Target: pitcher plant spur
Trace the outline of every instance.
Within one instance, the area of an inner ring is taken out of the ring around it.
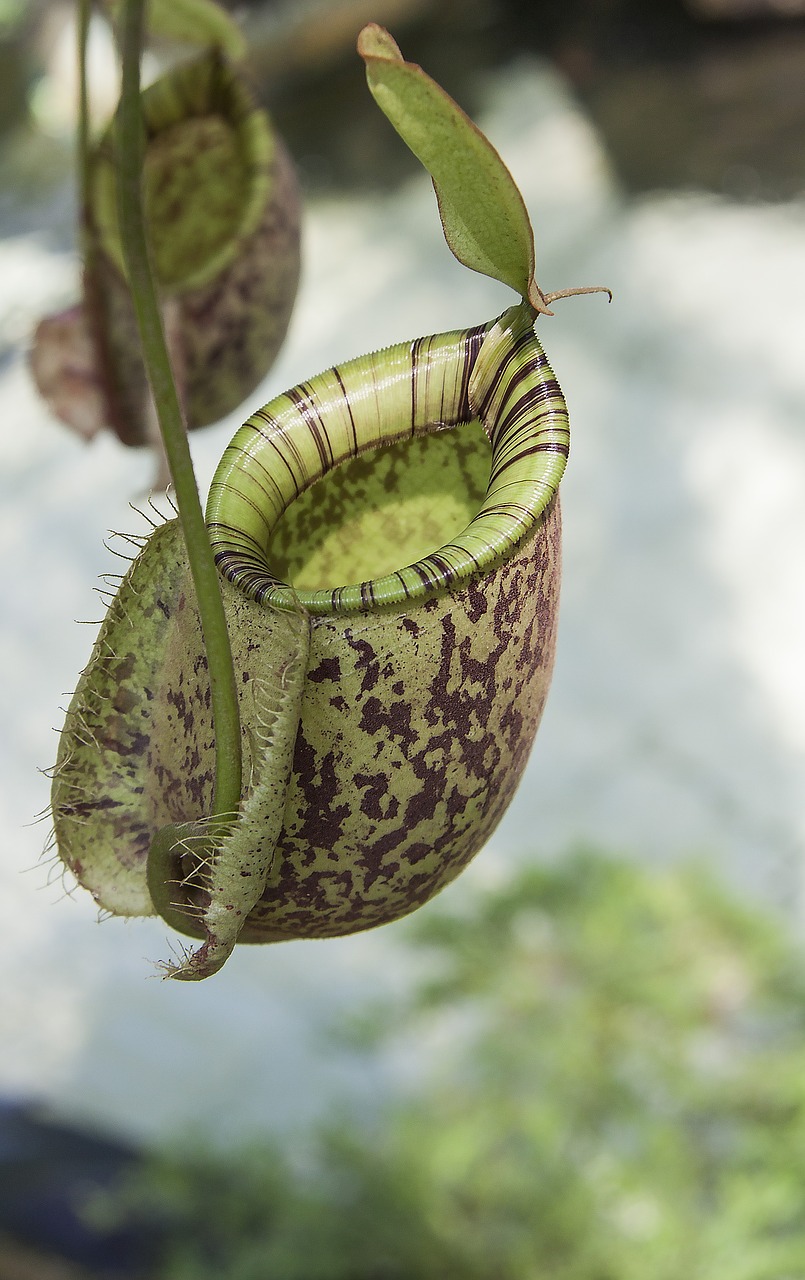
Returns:
[[[218,568],[238,690],[244,778],[238,811],[211,816],[216,746],[207,662],[180,521],[166,523],[151,534],[114,600],[67,714],[54,773],[52,805],[59,856],[103,908],[118,915],[158,914],[199,945],[165,968],[172,977],[198,980],[219,970],[237,943],[337,936],[391,922],[416,908],[455,878],[493,832],[521,777],[545,703],[554,655],[560,572],[559,486],[569,450],[568,417],[562,393],[534,331],[535,320],[559,294],[543,295],[534,278],[534,238],[521,195],[496,151],[445,92],[416,65],[405,62],[389,33],[370,23],[357,44],[377,103],[432,176],[446,240],[459,261],[512,287],[521,300],[496,319],[464,330],[428,336],[341,364],[284,393],[251,416],[226,449],[211,486],[205,519]]]

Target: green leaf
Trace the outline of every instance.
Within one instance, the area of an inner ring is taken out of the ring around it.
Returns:
[[[523,198],[510,173],[494,147],[448,94],[416,64],[405,62],[391,34],[373,22],[362,29],[358,41],[358,51],[366,65],[368,85],[378,105],[432,177],[445,236],[452,253],[467,267],[505,283],[527,299],[536,289],[533,279],[535,262],[533,232]]]

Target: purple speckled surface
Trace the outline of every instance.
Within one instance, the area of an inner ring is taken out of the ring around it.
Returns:
[[[704,854],[753,895],[804,915],[805,611],[801,605],[805,548],[805,364],[802,358],[802,281],[805,277],[805,203],[765,207],[681,194],[626,204],[613,185],[595,138],[553,71],[525,62],[491,88],[484,126],[522,186],[535,222],[543,287],[606,282],[616,293],[611,308],[599,297],[564,302],[539,331],[570,404],[574,444],[564,488],[565,566],[556,675],[536,747],[515,803],[469,874],[482,883],[517,858],[554,857],[579,839],[653,860]],[[327,1021],[402,980],[395,961],[396,927],[348,940],[243,949],[219,976],[195,989],[160,982],[147,962],[164,954],[166,929],[154,920],[96,924],[95,906],[80,891],[70,900],[38,860],[47,826],[26,826],[47,803],[48,780],[36,771],[53,762],[59,709],[89,651],[93,631],[72,620],[100,617],[97,575],[119,567],[102,542],[108,531],[143,528],[128,506],[148,485],[152,465],[106,438],[86,447],[49,419],[25,377],[24,337],[41,311],[66,301],[76,266],[37,237],[0,241],[0,337],[8,355],[0,370],[2,527],[0,871],[0,1092],[41,1097],[63,1112],[145,1137],[202,1128],[232,1138],[322,1112],[335,1091],[382,1091],[383,1076],[357,1076],[347,1056],[324,1055],[318,1038]],[[235,425],[264,399],[335,361],[409,336],[480,322],[508,306],[508,291],[455,265],[443,243],[425,177],[394,197],[322,201],[308,210],[302,294],[286,347],[264,388],[237,416],[193,440],[202,487]]]

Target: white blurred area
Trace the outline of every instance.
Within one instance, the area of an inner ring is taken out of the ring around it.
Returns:
[[[44,133],[59,137],[72,137],[77,123],[79,83],[76,43],[77,7],[73,0],[56,0],[44,10],[38,29],[39,53],[48,72],[39,79],[31,97],[31,107],[38,126]],[[116,108],[119,91],[119,75],[111,26],[97,13],[92,16],[89,26],[86,53],[87,78],[89,87],[88,108],[91,122],[99,128],[106,123]],[[151,51],[145,50],[141,61],[141,81],[148,84],[157,74],[158,64]]]
[[[805,205],[755,206],[680,194],[628,204],[616,190],[595,137],[554,70],[529,60],[489,84],[481,124],[513,170],[533,215],[542,288],[606,283],[615,294],[563,301],[539,329],[572,411],[573,449],[563,493],[566,553],[559,650],[553,691],[527,775],[503,825],[468,874],[478,880],[502,875],[515,859],[553,858],[580,841],[644,859],[704,858],[756,899],[804,915],[805,765],[805,361],[802,355]],[[153,464],[105,437],[87,447],[50,419],[27,379],[24,344],[38,315],[67,301],[76,286],[76,263],[38,236],[21,235],[0,244],[2,566],[2,830],[0,964],[0,1094],[42,1098],[60,1112],[148,1139],[186,1133],[235,1140],[326,1113],[335,1095],[378,1096],[383,1076],[357,1075],[349,1056],[323,1046],[322,1031],[369,997],[403,982],[396,926],[349,940],[240,949],[219,976],[197,986],[160,981],[153,966],[171,947],[166,926],[156,921],[98,921],[88,894],[65,896],[58,872],[39,860],[48,825],[29,825],[48,802],[48,780],[38,771],[54,760],[60,711],[90,650],[94,630],[73,621],[101,617],[97,575],[120,568],[103,543],[108,530],[140,531],[144,523],[128,506],[147,490]],[[232,430],[259,402],[333,362],[417,334],[481,322],[510,305],[507,290],[458,266],[444,246],[429,183],[424,176],[393,197],[327,200],[307,211],[304,283],[287,346],[263,388],[235,419],[194,437],[193,448],[203,489]]]

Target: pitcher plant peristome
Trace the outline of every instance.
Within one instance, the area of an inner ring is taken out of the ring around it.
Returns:
[[[168,970],[175,977],[197,980],[220,969],[236,943],[342,935],[400,918],[450,882],[483,845],[511,799],[525,765],[547,694],[554,652],[560,569],[559,486],[570,441],[564,399],[532,326],[551,299],[535,284],[533,237],[521,196],[498,154],[447,95],[415,65],[404,62],[389,34],[371,24],[358,41],[374,97],[433,176],[447,241],[459,260],[516,288],[522,301],[492,322],[403,344],[340,365],[276,398],[248,420],[225,452],[211,487],[206,522],[217,562],[238,690],[245,782],[238,813],[210,820],[216,756],[205,651],[180,528],[175,521],[155,530],[122,584],[70,707],[54,775],[53,810],[60,856],[105,909],[126,915],[158,913],[202,945]]]

